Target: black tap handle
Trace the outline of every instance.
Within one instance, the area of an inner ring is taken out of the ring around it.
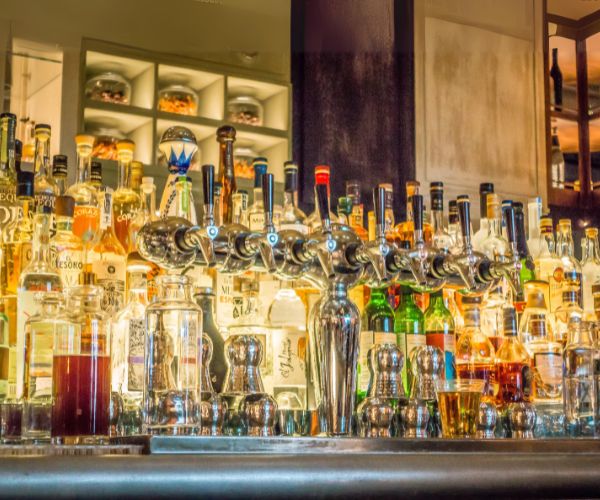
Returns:
[[[272,221],[273,211],[274,185],[274,177],[272,173],[267,173],[262,175],[261,179],[262,185],[262,189],[264,209],[265,214],[267,214],[266,221]]]
[[[377,186],[373,191],[374,214],[375,214],[376,227],[381,227],[383,231],[385,216],[385,188]]]
[[[413,213],[414,231],[423,231],[423,195],[416,194],[412,196],[412,205]]]
[[[516,243],[516,229],[514,209],[512,206],[503,207],[503,214],[505,221],[507,233],[508,241],[512,244]]]
[[[204,205],[213,206],[214,194],[214,165],[210,164],[202,165],[202,174],[203,196]]]
[[[470,216],[470,211],[471,205],[469,199],[467,195],[462,195],[458,197],[457,202],[459,220],[461,227],[461,233],[463,237],[465,244],[470,243],[471,239]]]
[[[328,189],[327,185],[323,184],[315,184],[315,199],[316,205],[323,229],[329,228],[331,223],[329,214],[330,212],[329,198],[328,193]]]

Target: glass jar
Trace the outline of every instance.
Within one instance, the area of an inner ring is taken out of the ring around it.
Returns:
[[[101,126],[89,131],[89,133],[95,137],[95,140],[91,156],[95,158],[106,160],[117,160],[117,144],[120,140],[125,139],[125,134],[123,133],[115,127],[107,127]]]
[[[260,155],[254,150],[254,145],[252,141],[241,139],[236,141],[234,148],[234,171],[236,178],[254,179],[253,161],[254,159]]]
[[[105,72],[89,79],[85,86],[85,94],[86,98],[97,101],[129,105],[131,96],[131,84],[122,76],[113,72]]]
[[[191,279],[184,275],[165,275],[157,278],[158,290],[157,300],[146,308],[146,331],[144,402],[144,432],[151,434],[191,435],[200,433],[199,399],[200,395],[202,330],[202,309],[191,300]]]
[[[248,87],[240,87],[231,91],[234,97],[230,98],[227,104],[227,109],[228,121],[233,123],[250,125],[255,126],[262,126],[263,122],[263,107],[259,100],[255,98],[255,89]]]
[[[198,94],[192,89],[184,85],[174,84],[164,88],[159,91],[158,110],[173,113],[191,116],[196,116],[198,109]]]
[[[53,401],[52,418],[52,438],[55,443],[66,444],[98,444],[108,440],[110,415],[111,385],[110,318],[101,310],[102,289],[95,285],[94,274],[84,273],[84,284],[71,288],[67,299],[66,318],[70,324],[66,327],[58,329],[55,333],[52,386]]]

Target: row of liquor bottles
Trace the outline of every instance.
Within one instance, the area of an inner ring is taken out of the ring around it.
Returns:
[[[56,403],[76,386],[89,395],[92,388],[105,399],[100,412],[109,423],[107,398],[113,393],[123,410],[113,424],[123,432],[139,432],[144,414],[145,430],[170,426],[167,408],[183,404],[201,385],[193,373],[200,366],[197,341],[176,345],[177,333],[164,345],[150,343],[156,351],[149,352],[150,332],[164,329],[178,332],[186,323],[189,338],[198,339],[202,322],[186,279],[170,276],[157,278],[164,271],[141,257],[136,246],[136,234],[143,225],[156,218],[153,181],[144,177],[139,187],[131,179],[134,144],[123,140],[119,145],[119,185],[114,193],[91,179],[91,137],[77,136],[78,167],[77,182],[69,187],[53,178],[64,171],[64,157],[56,156],[51,170],[48,148],[50,127],[37,125],[34,173],[20,169],[14,135],[14,115],[1,115],[0,178],[3,182],[6,220],[2,229],[2,266],[5,362],[4,392],[7,411],[25,402],[24,427],[43,420],[31,401],[39,402],[40,414],[69,406],[65,413],[81,414],[80,402]],[[283,286],[263,273],[251,272],[236,276],[190,270],[201,293],[203,282],[216,283],[216,323],[212,321],[212,307],[204,307],[204,331],[211,334],[213,353],[209,373],[215,393],[225,389],[225,374],[237,371],[225,362],[224,337],[250,336],[261,341],[263,385],[283,410],[301,410],[314,407],[307,356],[306,316],[314,293],[303,283]],[[402,374],[404,388],[411,392],[414,385],[410,354],[418,345],[437,345],[445,355],[444,378],[483,378],[489,393],[504,401],[506,392],[499,391],[494,346],[480,363],[473,361],[477,352],[464,353],[478,329],[473,311],[483,307],[484,327],[480,340],[490,338],[501,354],[502,310],[508,303],[524,303],[525,297],[514,296],[505,284],[487,295],[482,306],[474,299],[463,299],[464,321],[450,293],[446,292],[447,308],[439,294],[434,294],[424,317],[407,287],[385,300],[386,288],[373,288],[364,310],[358,397],[362,401],[376,375],[368,372],[367,353],[374,344],[397,344],[406,361]],[[587,231],[583,266],[575,259],[569,221],[560,221],[557,244],[546,218],[540,218],[541,204],[537,199],[529,207],[529,240],[525,236],[524,213],[519,204],[509,203],[516,211],[519,255],[523,262],[523,281],[530,281],[542,292],[530,293],[531,306],[538,305],[535,339],[545,346],[539,350],[523,333],[521,339],[533,362],[529,362],[539,381],[535,386],[512,391],[536,399],[558,401],[562,391],[543,389],[559,378],[569,321],[584,316],[579,306],[580,291],[596,285],[597,233]],[[264,224],[260,179],[267,172],[267,160],[259,157],[254,163],[256,178],[253,204],[248,208],[248,194],[237,190],[230,155],[236,131],[222,126],[217,136],[221,149],[219,194],[215,199],[216,223],[238,223],[260,231]],[[191,182],[186,172],[197,146],[191,132],[177,128],[168,130],[160,144],[169,164],[170,176],[161,202],[160,217],[177,216],[197,224]],[[485,215],[472,243],[493,260],[507,259],[512,250],[503,235],[501,204],[491,185],[483,185]],[[455,252],[462,245],[452,201],[447,226],[443,216],[443,185],[433,182],[430,222],[423,227],[426,241],[443,252]],[[286,163],[286,202],[275,218],[277,226],[308,234],[319,228],[318,213],[306,217],[297,206],[297,167]],[[408,220],[396,225],[393,218],[391,186],[385,185],[385,235],[398,246],[414,245],[413,198],[419,196],[417,182],[408,184]],[[371,232],[363,228],[364,217],[358,182],[351,182],[331,219],[350,228],[365,241]],[[49,420],[66,423],[52,427],[58,436],[105,435],[105,425],[99,432],[85,432],[65,415],[46,418],[45,436]],[[162,313],[168,300],[188,302],[189,315]],[[329,167],[316,167],[315,183],[329,185]],[[368,292],[360,285],[351,293],[361,307]],[[79,380],[90,371],[86,363],[94,363],[95,378],[86,385]],[[395,313],[383,309],[397,296],[402,298]],[[157,306],[160,319],[151,322],[149,308]],[[76,379],[61,388],[65,370]],[[587,304],[587,316],[593,316],[593,300]],[[66,307],[60,306],[63,289],[67,295]],[[92,327],[94,313],[102,326]],[[83,361],[84,354],[100,359]],[[169,389],[150,390],[152,384]],[[189,428],[197,426],[193,416]]]

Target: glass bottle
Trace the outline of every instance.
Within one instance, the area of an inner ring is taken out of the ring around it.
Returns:
[[[552,65],[550,69],[550,76],[552,80],[553,84],[553,90],[552,94],[553,100],[554,110],[558,111],[562,111],[563,97],[562,93],[563,83],[563,77],[558,62],[558,48],[552,48]]]
[[[533,291],[528,294],[527,304],[523,312],[520,324],[519,337],[532,358],[534,371],[534,386],[533,398],[536,403],[550,403],[560,401],[562,393],[562,356],[563,346],[554,340],[552,325],[549,319],[543,291]]]
[[[188,276],[164,275],[158,278],[158,286],[159,292],[156,301],[146,308],[146,325],[147,329],[145,350],[144,417],[143,432],[151,434],[169,434],[174,435],[197,434],[200,430],[200,416],[198,412],[200,389],[202,333],[202,310],[191,299],[191,280]]]
[[[67,187],[68,167],[68,159],[66,155],[59,154],[53,156],[52,169],[53,177],[57,185],[58,189],[58,195],[62,196],[66,194]]]
[[[593,315],[594,311],[594,304],[592,292],[592,285],[600,283],[600,255],[598,243],[598,228],[586,228],[584,237],[581,242],[582,254],[582,268],[583,308],[586,313]]]
[[[451,253],[456,254],[461,253],[463,249],[462,246],[463,245],[462,240],[461,230],[459,220],[458,211],[457,200],[450,200],[448,204],[449,209],[448,222],[448,233],[451,238],[452,242]]]
[[[557,255],[560,260],[560,267],[554,271],[555,276],[558,276],[562,279],[559,279],[562,293],[566,290],[574,287],[578,289],[578,299],[581,306],[582,278],[582,274],[581,265],[574,255],[574,247],[570,219],[560,219],[558,225],[557,248]]]
[[[453,242],[451,237],[446,230],[444,225],[443,182],[431,182],[430,186],[431,209],[432,243],[433,247],[446,253],[450,251],[453,246]]]
[[[214,218],[214,222],[217,227],[223,226],[223,217],[221,204],[222,202],[222,197],[221,195],[222,191],[222,187],[220,182],[214,182],[214,206],[213,210]]]
[[[90,185],[99,193],[104,190],[104,187],[102,175],[102,166],[101,162],[97,161],[91,161],[90,167],[89,180]],[[97,213],[100,214],[100,209]],[[99,221],[99,215],[98,218]]]
[[[267,159],[263,157],[258,157],[253,159],[254,178],[253,201],[248,210],[248,221],[249,229],[252,231],[262,232],[264,229],[264,221],[265,223],[262,186],[262,176],[267,173],[268,166]]]
[[[435,346],[441,349],[444,354],[445,369],[444,378],[448,379],[452,379],[456,378],[456,371],[455,354],[456,346],[455,325],[453,317],[451,313],[445,306],[442,290],[434,293],[430,294],[430,298],[429,305],[424,314],[424,320],[426,339],[427,345]]]
[[[36,299],[39,304],[39,312],[28,319],[25,324],[25,350],[23,392],[23,407],[22,436],[25,440],[38,442],[50,440],[52,423],[52,388],[53,366],[53,347],[56,336],[64,334],[71,326],[65,317],[62,309],[63,301],[63,295],[59,292],[40,292],[36,294]]]
[[[515,308],[511,306],[506,306],[503,312],[504,339],[496,354],[496,373],[498,388],[496,403],[502,406],[506,404],[530,401],[532,394],[532,361],[528,352],[519,339],[517,328],[517,316]]]
[[[109,433],[111,390],[111,355],[110,318],[103,310],[101,303],[102,289],[95,285],[94,273],[83,272],[80,278],[80,285],[70,289],[66,305],[68,328],[58,329],[54,344],[52,388],[53,399],[52,416],[52,441],[58,444],[97,444],[107,442]]]
[[[222,224],[231,224],[233,220],[233,196],[237,191],[236,177],[234,171],[234,164],[233,147],[236,137],[236,132],[235,128],[226,125],[221,127],[217,131],[217,140],[219,143],[219,164],[218,181],[221,185],[220,203],[222,220]]]
[[[583,311],[579,304],[578,291],[578,287],[575,285],[564,290],[562,294],[562,304],[555,310],[555,322],[556,326],[555,335],[555,340],[565,347],[568,338],[569,324],[583,321]]]
[[[131,188],[131,165],[135,148],[134,142],[130,140],[121,140],[116,144],[118,161],[118,185],[116,190],[113,194],[113,201],[112,205],[114,230],[117,238],[126,252],[131,252],[134,246],[134,242],[130,240],[130,226],[141,206],[140,196]]]
[[[49,207],[52,212],[54,210],[55,200],[59,193],[58,187],[52,176],[52,171],[50,165],[50,140],[51,130],[49,125],[41,124],[36,124],[35,129],[35,147],[34,170],[35,174],[34,181],[34,194],[36,210],[40,210],[40,207],[45,206]]]
[[[75,203],[74,199],[69,196],[59,196],[56,200],[56,233],[51,239],[51,252],[62,280],[65,290],[78,284],[79,274],[83,270],[84,260],[84,253],[81,239],[73,233],[73,218]]]
[[[351,216],[352,208],[352,203],[349,198],[344,196],[345,197],[339,197],[336,212],[339,225],[348,226],[350,222],[349,220]]]
[[[477,232],[473,234],[472,241],[472,246],[475,251],[482,251],[482,242],[488,237],[489,231],[489,221],[487,213],[487,196],[494,193],[494,185],[491,183],[481,183],[479,188],[480,200],[480,226]]]
[[[556,269],[561,267],[561,262],[556,253],[556,245],[554,235],[552,218],[548,216],[540,218],[540,244],[541,248],[534,260],[536,277],[540,280],[548,283],[549,288],[547,302],[551,314],[560,306],[562,299],[562,294],[561,283],[557,278],[561,273],[555,274]]]
[[[126,273],[126,253],[114,232],[112,221],[112,189],[108,188],[101,194],[102,208],[99,239],[93,248],[90,257],[91,268],[96,277],[98,285],[103,288],[102,309],[111,315],[115,314],[123,307]]]
[[[534,261],[538,259],[541,254],[548,251],[547,245],[544,239],[542,238],[540,221],[542,217],[542,200],[539,196],[534,198],[530,199],[529,198],[527,211],[528,221],[528,231],[527,246]]]
[[[509,304],[503,291],[501,286],[496,286],[489,291],[485,296],[482,303],[481,312],[481,329],[488,338],[496,350],[499,348],[503,340],[503,309]]]
[[[314,172],[315,178],[315,185],[322,184],[327,186],[329,198],[331,196],[330,191],[330,182],[331,170],[329,166],[325,165],[317,165]],[[318,212],[315,207],[315,209],[308,217],[306,221],[310,233],[314,232],[320,228],[321,221]],[[332,224],[337,223],[337,217],[330,210],[330,219]]]
[[[564,351],[563,378],[563,393],[564,409],[568,431],[573,436],[594,436],[596,405],[596,391],[594,374],[595,356],[595,349],[592,334],[592,326],[586,322],[574,322],[569,325],[568,338]]]
[[[299,232],[304,235],[308,234],[308,227],[305,222],[306,218],[306,214],[298,208],[298,166],[290,161],[284,163],[284,174],[285,178],[284,193],[284,204],[280,227],[283,230],[294,230]]]
[[[482,331],[480,325],[480,317],[481,297],[464,297],[462,301],[464,322],[464,327],[459,333],[456,348],[457,379],[477,379],[485,381],[483,398],[493,402],[497,389],[495,375],[495,349],[489,339]]]
[[[395,312],[394,330],[396,334],[397,344],[404,353],[405,364],[402,373],[405,388],[412,388],[412,369],[410,361],[410,355],[413,349],[418,346],[426,345],[426,338],[424,328],[424,316],[414,299],[414,295],[411,289],[407,286],[402,285],[400,289],[400,302]]]
[[[217,394],[221,393],[224,385],[227,369],[227,363],[225,353],[224,337],[219,330],[214,318],[215,304],[215,295],[212,288],[208,287],[196,288],[194,297],[197,304],[202,310],[203,332],[210,338],[213,348],[213,354],[210,362],[209,371],[212,387]]]
[[[307,408],[307,377],[308,341],[306,325],[307,317],[306,308],[303,302],[291,285],[284,282],[276,294],[269,307],[268,316],[268,323],[272,330],[271,334],[273,365],[273,395],[280,410],[303,410]]]
[[[348,222],[350,227],[352,228],[362,241],[368,241],[368,233],[364,226],[364,207],[361,201],[361,187],[359,181],[352,180],[346,182],[346,197],[349,198],[351,205],[351,211]]]
[[[394,328],[394,323],[395,319],[394,312],[388,301],[387,294],[387,287],[375,287],[371,289],[369,300],[365,306],[362,314],[358,361],[357,366],[357,404],[363,401],[367,395],[370,379],[370,372],[368,366],[368,360],[369,350],[376,344],[396,344],[396,336]]]
[[[90,163],[95,137],[90,135],[78,135],[75,137],[77,156],[77,167],[76,182],[67,189],[66,194],[75,200],[75,205],[73,217],[73,233],[83,241],[86,247],[92,244],[99,227],[100,213],[100,203],[97,190],[92,184],[91,180]]]
[[[142,197],[141,186],[144,176],[143,163],[139,161],[132,161],[130,165],[130,180],[129,184],[130,188],[140,196],[140,198]]]
[[[401,241],[407,241],[410,243],[410,247],[414,247],[414,234],[413,211],[413,204],[412,200],[413,196],[419,194],[420,183],[417,181],[411,180],[406,182],[406,220],[397,225],[396,230]],[[423,226],[423,237],[425,242],[429,244],[432,240],[432,225],[424,221]]]
[[[506,261],[510,252],[509,242],[502,236],[502,216],[500,199],[497,194],[492,193],[487,195],[487,208],[488,230],[488,235],[481,243],[480,251],[491,260],[502,262]]]
[[[553,188],[564,189],[565,187],[565,159],[564,154],[562,151],[558,134],[558,127],[552,127],[551,144],[551,182]]]
[[[0,116],[0,231],[2,231],[14,221],[16,220],[19,214],[19,207],[16,198],[16,189],[17,183],[15,161],[15,143],[16,115],[9,113],[2,113]]]
[[[513,202],[516,236],[517,250],[518,251],[521,264],[520,277],[522,284],[535,279],[535,266],[532,258],[529,252],[527,241],[524,216],[523,208],[523,204],[519,202]],[[524,297],[515,297],[515,301],[519,300],[524,302]]]
[[[121,396],[123,403],[122,421],[124,431],[126,435],[141,433],[142,418],[141,418],[144,377],[145,319],[145,311],[148,304],[147,289],[147,278],[148,268],[143,261],[136,264],[131,263],[127,269],[127,276],[129,285],[127,305],[114,317],[112,332],[112,378],[111,385],[113,393],[117,393]]]

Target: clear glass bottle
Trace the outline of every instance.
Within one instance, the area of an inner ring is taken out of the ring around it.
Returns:
[[[430,294],[430,298],[429,305],[424,314],[424,318],[425,332],[427,345],[435,346],[441,349],[444,354],[445,369],[444,378],[448,379],[452,379],[456,378],[456,367],[455,356],[456,346],[455,323],[452,315],[445,305],[442,291]]]
[[[364,226],[364,207],[361,201],[361,189],[360,182],[356,180],[346,181],[346,196],[350,201],[351,207],[351,211],[348,222],[351,229],[352,228],[362,241],[368,241],[368,233]]]
[[[93,273],[83,272],[80,278],[81,285],[70,289],[66,307],[68,327],[57,330],[54,342],[52,389],[53,400],[52,413],[52,441],[58,444],[98,444],[107,442],[109,434],[111,391],[111,355],[110,318],[103,310],[101,303],[102,288],[94,285],[95,279]]]
[[[552,324],[549,318],[543,291],[534,291],[529,293],[526,306],[521,317],[519,333],[519,338],[528,351],[533,360],[534,376],[534,389],[533,398],[536,403],[554,403],[561,401],[562,391],[562,356],[563,346],[554,340]]]
[[[572,287],[565,289],[562,294],[562,304],[555,310],[555,340],[565,347],[568,338],[568,333],[571,323],[578,323],[583,321],[583,311],[579,305],[578,288],[577,284],[572,286]]]
[[[249,229],[252,231],[262,232],[264,229],[264,224],[265,220],[264,215],[264,211],[262,187],[262,176],[267,173],[268,167],[267,159],[263,157],[258,157],[253,160],[254,178],[253,201],[248,210]]]
[[[598,243],[598,228],[586,228],[584,237],[581,242],[582,253],[582,257],[581,261],[582,267],[583,308],[586,314],[594,315],[594,304],[592,292],[592,285],[600,283],[600,253]]]
[[[74,234],[80,238],[87,247],[91,245],[98,231],[100,218],[100,202],[97,190],[92,184],[91,179],[91,157],[94,144],[94,136],[90,135],[78,135],[75,137],[77,156],[77,165],[76,182],[67,189],[66,194],[72,197],[75,201],[73,228]]]
[[[134,141],[128,140],[122,140],[117,143],[118,169],[118,185],[116,190],[113,194],[113,201],[112,205],[114,230],[117,238],[126,252],[132,251],[134,247],[134,242],[130,240],[130,226],[132,221],[141,207],[141,201],[139,196],[131,187],[131,165],[133,158],[135,147]]]
[[[54,341],[57,335],[64,335],[66,330],[72,327],[65,317],[62,309],[63,303],[63,295],[59,292],[40,292],[35,296],[39,304],[39,312],[28,319],[25,325],[25,350],[23,392],[23,407],[22,436],[24,440],[37,442],[50,441],[52,424],[52,388],[53,366],[53,351]]]
[[[478,231],[473,234],[472,241],[472,246],[475,251],[482,251],[482,242],[488,237],[489,231],[489,221],[487,211],[487,196],[494,193],[494,185],[491,183],[481,183],[479,188],[480,200],[480,225]]]
[[[446,230],[444,224],[443,184],[442,182],[432,182],[430,185],[431,209],[431,222],[433,235],[432,238],[432,243],[433,247],[444,252],[450,252],[453,246],[453,241],[450,235]]]
[[[62,196],[66,194],[68,178],[68,159],[66,155],[59,154],[53,156],[52,169],[53,177],[58,187],[59,196]]]
[[[51,239],[51,252],[54,259],[66,292],[70,287],[78,285],[79,275],[83,269],[84,261],[84,254],[82,240],[73,233],[73,218],[75,202],[73,198],[69,196],[59,196],[56,200],[56,233]]]
[[[503,310],[509,303],[501,286],[499,285],[490,290],[485,296],[482,303],[481,312],[481,328],[484,333],[489,339],[496,351],[499,348],[503,340]]]
[[[527,245],[530,253],[534,261],[538,259],[540,255],[548,251],[548,246],[543,238],[542,238],[540,222],[542,217],[542,200],[540,197],[529,199],[527,208],[528,226],[528,232]]]
[[[502,215],[500,199],[497,194],[492,193],[487,195],[487,207],[488,231],[488,235],[481,243],[480,251],[492,260],[502,262],[506,261],[510,252],[509,242],[502,236]]]
[[[482,398],[493,401],[497,392],[497,385],[495,375],[495,349],[487,336],[482,332],[480,322],[480,313],[481,301],[480,297],[463,297],[462,302],[464,321],[464,326],[459,333],[456,348],[457,379],[477,379],[486,381]]]
[[[568,339],[564,350],[563,393],[564,409],[568,431],[573,436],[594,436],[596,405],[596,391],[594,374],[595,364],[595,349],[592,334],[592,326],[586,322],[575,322],[570,324],[568,334]]]
[[[188,276],[164,275],[158,278],[158,298],[146,308],[146,324],[147,328],[145,354],[144,413],[143,432],[151,434],[185,435],[200,433],[200,416],[198,412],[200,390],[202,331],[202,310],[191,300],[191,281]]]
[[[578,288],[578,301],[581,306],[582,294],[582,271],[580,262],[576,258],[574,252],[574,245],[572,235],[571,223],[570,219],[560,219],[558,224],[557,247],[557,255],[560,260],[560,268],[555,271],[554,275],[560,277],[561,292],[574,287]]]
[[[284,165],[284,174],[285,178],[284,193],[284,206],[280,226],[281,230],[294,230],[299,232],[304,235],[308,234],[308,227],[305,222],[306,220],[306,214],[298,208],[298,166],[294,163],[288,160]]]
[[[51,129],[49,125],[41,124],[36,124],[35,129],[35,147],[34,170],[35,174],[34,183],[34,194],[36,210],[43,206],[47,206],[52,211],[54,210],[55,200],[59,194],[59,190],[57,185],[53,178],[50,163],[50,141]]]
[[[90,256],[91,268],[96,277],[98,285],[103,288],[102,306],[103,310],[112,315],[116,314],[123,306],[126,274],[126,253],[114,232],[112,221],[112,189],[108,188],[100,194],[103,202],[100,226],[100,235],[98,241],[93,248]]]
[[[459,220],[458,211],[457,200],[450,200],[448,204],[449,209],[448,222],[448,233],[450,236],[452,241],[451,254],[459,254],[463,251],[462,244],[463,246],[462,239],[461,230]]]
[[[536,257],[534,255],[535,272],[537,279],[548,283],[549,288],[548,293],[547,302],[550,312],[553,313],[560,305],[562,301],[562,292],[561,283],[557,278],[563,274],[554,272],[561,267],[561,262],[556,253],[556,244],[554,235],[552,218],[548,216],[540,218],[540,250]]]

